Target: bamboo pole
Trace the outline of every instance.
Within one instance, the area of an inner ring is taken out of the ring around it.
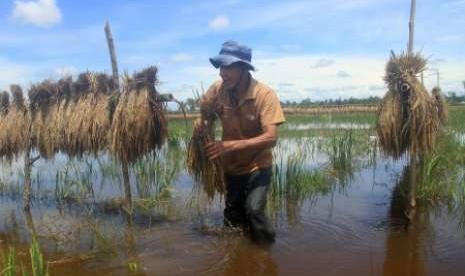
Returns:
[[[119,78],[117,62],[116,53],[114,44],[114,40],[112,35],[109,22],[107,21],[105,25],[104,30],[106,35],[111,61],[112,70],[113,74],[113,78],[115,82],[118,91],[120,91],[119,86]],[[123,185],[125,197],[125,211],[132,214],[132,195],[130,182],[129,171],[129,166],[127,161],[121,160],[121,166],[123,177]]]
[[[23,206],[24,210],[28,211],[30,210],[32,189],[31,174],[32,168],[34,164],[41,156],[37,156],[33,158],[31,157],[32,145],[32,120],[30,120],[28,128],[27,137],[26,137],[28,145],[25,153],[24,162],[24,176],[23,199]]]
[[[409,36],[408,49],[408,53],[409,55],[413,54],[414,42],[414,35],[415,23],[416,5],[416,0],[411,0],[411,9],[410,13],[409,30]]]
[[[106,35],[111,61],[113,75],[113,79],[118,90],[119,90],[119,76],[115,48],[114,41],[111,30],[109,22],[107,21],[105,25],[104,30]]]
[[[410,185],[409,202],[411,209],[414,209],[416,205],[416,197],[415,193],[416,187],[416,156],[412,155],[410,157]],[[408,55],[413,55],[414,41],[415,18],[416,10],[416,0],[411,0],[410,20],[409,23],[409,34],[408,51]]]
[[[123,177],[123,184],[125,196],[125,204],[124,208],[127,213],[130,214],[132,213],[132,206],[133,208],[132,201],[132,194],[131,190],[129,173],[128,162],[126,161],[122,161],[121,165]]]

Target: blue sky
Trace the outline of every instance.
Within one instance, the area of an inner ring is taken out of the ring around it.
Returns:
[[[282,100],[315,99],[376,96],[382,96],[386,90],[382,80],[385,64],[391,49],[400,53],[407,45],[410,0],[317,0],[295,1],[254,0],[138,1],[133,0],[95,1],[50,0],[18,1],[0,0],[0,89],[6,89],[10,83],[19,83],[27,87],[33,82],[88,70],[111,72],[107,48],[103,28],[106,19],[110,21],[115,39],[120,71],[132,72],[154,64],[160,68],[160,91],[173,93],[179,99],[193,96],[192,91],[217,79],[219,73],[208,63],[208,57],[215,55],[224,40],[233,39],[251,46],[253,50],[253,62],[259,70],[253,75],[273,87]],[[461,83],[465,78],[465,0],[417,0],[416,36],[415,47],[430,59],[430,70],[426,75],[426,84],[430,89],[437,79],[431,75],[438,70],[441,75],[441,85],[445,91],[465,92]]]

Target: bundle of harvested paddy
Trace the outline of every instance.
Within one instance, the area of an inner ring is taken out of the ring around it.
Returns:
[[[213,160],[209,159],[205,151],[205,146],[210,142],[215,141],[215,122],[223,110],[222,106],[219,102],[217,97],[211,97],[204,95],[200,101],[201,117],[200,119],[195,121],[193,133],[188,146],[187,164],[188,172],[193,176],[196,183],[201,186],[203,190],[207,195],[209,199],[213,199],[216,193],[224,194],[225,188],[224,174],[220,160],[218,158]]]
[[[111,128],[111,142],[110,149],[111,153],[124,163],[132,163],[143,156],[162,146],[166,140],[167,132],[167,127],[166,120],[163,113],[164,107],[158,96],[155,86],[157,82],[157,67],[149,67],[141,72],[134,74],[132,78],[127,77],[123,86],[123,92],[119,97],[118,103],[112,116],[113,118]]]
[[[1,131],[3,127],[3,122],[6,115],[7,115],[10,104],[9,93],[5,91],[4,91],[0,93],[0,131],[1,133]],[[0,159],[2,158],[3,154],[1,153],[2,151],[1,147],[0,150]],[[2,134],[0,133],[0,137]]]
[[[111,78],[103,74],[87,73],[79,76],[77,81],[72,86],[70,100],[62,101],[60,111],[63,117],[57,120],[57,126],[64,127],[62,148],[71,157],[78,156],[82,156],[82,154],[89,153],[97,154],[98,152],[107,148],[109,131],[111,124],[108,114],[108,105],[114,85],[112,83]]]
[[[5,114],[9,111],[8,110],[10,104],[10,100],[9,93],[6,91],[4,91],[0,93],[0,116],[6,115]]]
[[[58,129],[50,123],[53,117],[54,119],[58,110],[58,88],[57,84],[49,80],[43,82],[32,86],[28,92],[29,100],[29,108],[31,112],[31,118],[32,122],[31,129],[32,144],[39,152],[42,157],[48,159],[53,157],[59,151],[59,141],[57,141],[57,136]]]
[[[28,134],[30,126],[30,117],[25,105],[23,93],[21,87],[18,85],[10,85],[10,91],[13,97],[13,100],[10,105],[7,112],[2,117],[0,129],[0,157],[4,157],[5,159],[10,160],[27,150],[30,149],[30,138]]]
[[[388,86],[389,90],[383,99],[378,115],[377,131],[380,143],[384,152],[396,158],[398,158],[407,152],[412,156],[416,156],[431,151],[435,144],[439,128],[440,120],[434,100],[427,92],[423,85],[417,80],[417,75],[426,69],[426,60],[419,54],[402,54],[398,57],[393,53],[386,67],[386,75],[384,79]]]
[[[442,125],[445,125],[447,121],[448,115],[448,110],[447,103],[444,97],[443,96],[441,89],[438,87],[434,87],[432,90],[432,94],[435,104],[438,114],[440,120]]]

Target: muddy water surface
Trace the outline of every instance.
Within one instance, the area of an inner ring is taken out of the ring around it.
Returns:
[[[406,162],[377,158],[376,162],[360,167],[344,186],[327,193],[297,202],[287,201],[278,208],[270,207],[268,211],[277,232],[277,242],[269,247],[252,244],[239,230],[222,228],[222,200],[217,200],[210,204],[205,204],[205,200],[192,194],[192,179],[181,169],[177,172],[172,184],[166,190],[167,195],[148,207],[137,209],[131,217],[103,199],[119,195],[119,185],[96,181],[92,197],[87,197],[82,202],[69,200],[59,204],[51,197],[43,196],[41,200],[36,200],[30,213],[22,211],[20,198],[13,190],[0,196],[0,249],[6,251],[11,244],[19,252],[18,259],[26,263],[29,243],[32,234],[36,234],[49,265],[51,275],[465,275],[465,231],[462,227],[464,212],[445,207],[419,208],[408,224],[406,203],[396,187],[402,183],[403,170]],[[309,163],[309,167],[314,168],[328,159],[317,147]],[[54,184],[41,183],[42,190],[53,190]]]

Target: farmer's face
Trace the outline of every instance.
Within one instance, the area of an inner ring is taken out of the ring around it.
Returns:
[[[245,70],[243,66],[237,63],[229,66],[221,66],[220,69],[220,75],[223,81],[223,83],[224,87],[228,90],[233,89],[237,86],[241,79],[241,76]]]

